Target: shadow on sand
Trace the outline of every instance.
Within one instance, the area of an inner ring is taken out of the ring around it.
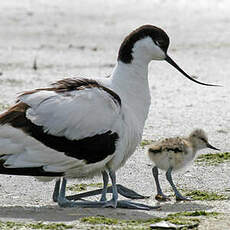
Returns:
[[[163,212],[168,213],[180,212],[184,211],[207,210],[211,209],[213,206],[202,204],[198,204],[194,202],[179,202],[175,203],[160,203],[161,207],[156,210],[147,211],[133,210],[122,209],[104,208],[61,208],[56,205],[50,205],[38,207],[34,206],[18,206],[0,207],[0,219],[4,219],[14,221],[45,221],[58,222],[75,221],[81,219],[79,218],[94,216],[104,216],[104,217],[120,219],[124,220],[151,219],[158,216],[159,218],[159,213]]]

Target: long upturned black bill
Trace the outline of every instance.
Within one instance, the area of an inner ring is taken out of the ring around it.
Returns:
[[[220,151],[221,150],[217,148],[208,143],[207,144],[207,148],[208,148]]]
[[[170,64],[173,66],[186,77],[192,81],[193,81],[199,84],[209,86],[221,86],[219,85],[205,83],[198,81],[191,77],[180,68],[167,54],[165,60]]]

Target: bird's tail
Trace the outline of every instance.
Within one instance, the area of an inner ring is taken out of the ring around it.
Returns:
[[[4,159],[4,155],[1,155],[0,160],[0,174],[14,175],[29,176],[34,176],[41,177],[39,176],[46,177],[59,177],[63,176],[63,172],[48,172],[44,170],[42,166],[38,167],[22,167],[16,168],[8,167],[4,164],[6,160]]]

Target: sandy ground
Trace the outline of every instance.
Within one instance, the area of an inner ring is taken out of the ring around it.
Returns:
[[[143,138],[157,140],[162,137],[188,134],[195,127],[205,128],[209,136],[210,143],[224,151],[230,151],[230,118],[229,93],[230,78],[229,74],[230,32],[230,5],[227,0],[199,1],[172,1],[166,0],[144,1],[92,1],[88,0],[70,1],[60,0],[56,1],[34,0],[10,0],[0,2],[0,82],[1,86],[0,97],[1,106],[7,104],[12,104],[18,92],[42,86],[67,76],[105,76],[110,74],[115,63],[119,46],[123,38],[135,28],[143,24],[153,24],[163,28],[171,38],[171,43],[168,53],[186,72],[199,76],[199,80],[210,83],[220,84],[224,86],[217,88],[200,86],[187,80],[179,73],[165,62],[152,62],[149,67],[149,78],[151,87],[152,103]],[[103,215],[103,216],[129,219],[150,218],[167,214],[173,212],[195,210],[217,211],[230,215],[230,201],[176,203],[170,202],[162,205],[161,209],[157,211],[134,211],[106,209],[102,210],[92,209],[65,209],[59,208],[50,200],[54,183],[39,183],[34,178],[7,176],[0,175],[0,220],[26,221],[71,222],[85,216]],[[230,163],[217,166],[199,166],[195,164],[179,172],[174,174],[174,179],[180,187],[225,193],[226,189],[230,187]],[[144,149],[138,148],[134,155],[130,158],[125,167],[118,171],[117,181],[146,195],[153,195],[144,203],[156,204],[153,198],[155,188],[151,174],[151,168]],[[230,229],[230,219],[201,225],[200,229],[205,229],[209,225],[209,229]],[[101,182],[100,178],[86,181],[73,181],[69,183],[88,183]],[[161,176],[163,186],[167,191],[169,187],[162,172]],[[38,70],[34,71],[32,67],[36,57]],[[201,151],[205,153],[210,151]]]

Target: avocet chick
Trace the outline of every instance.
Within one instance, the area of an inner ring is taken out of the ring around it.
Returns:
[[[157,190],[157,194],[155,199],[163,201],[170,200],[162,191],[159,183],[158,176],[158,168],[166,171],[166,177],[172,188],[175,194],[177,200],[190,200],[187,198],[182,196],[174,184],[172,178],[171,174],[173,170],[177,170],[183,168],[185,165],[193,160],[195,156],[197,151],[206,148],[210,148],[216,150],[220,150],[209,144],[207,136],[205,132],[201,129],[195,129],[188,137],[184,137],[168,138],[161,141],[155,144],[150,145],[148,151],[148,155],[151,160],[155,163],[155,165],[152,170],[153,175],[155,179]]]

